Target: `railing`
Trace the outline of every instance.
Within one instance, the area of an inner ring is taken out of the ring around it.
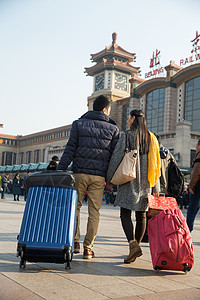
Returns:
[[[0,173],[9,173],[24,172],[31,171],[31,172],[35,171],[39,171],[46,170],[48,163],[30,163],[28,164],[14,165],[0,166]]]

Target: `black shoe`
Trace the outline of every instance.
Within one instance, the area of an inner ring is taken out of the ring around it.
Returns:
[[[148,235],[144,235],[142,241],[140,242],[147,243],[149,242],[148,237]]]

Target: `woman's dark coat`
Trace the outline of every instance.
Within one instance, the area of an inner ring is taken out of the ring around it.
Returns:
[[[13,194],[16,195],[21,195],[22,194],[21,185],[21,179],[19,178],[14,178],[13,181]]]

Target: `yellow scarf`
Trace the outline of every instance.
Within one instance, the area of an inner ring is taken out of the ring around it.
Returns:
[[[161,166],[159,150],[159,147],[157,139],[154,134],[149,131],[150,135],[150,142],[148,156],[148,179],[150,183],[150,187],[154,187],[158,182],[159,177],[161,176],[160,170]]]

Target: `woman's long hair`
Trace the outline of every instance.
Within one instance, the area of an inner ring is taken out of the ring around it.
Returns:
[[[15,180],[19,174],[20,173],[16,173],[14,177]]]
[[[139,148],[140,154],[144,154],[148,153],[149,149],[150,137],[150,135],[147,129],[145,116],[143,112],[141,110],[135,109],[130,112],[130,116],[132,117],[135,116],[135,120],[134,121],[131,125],[130,129],[131,131],[135,131],[138,138]]]

